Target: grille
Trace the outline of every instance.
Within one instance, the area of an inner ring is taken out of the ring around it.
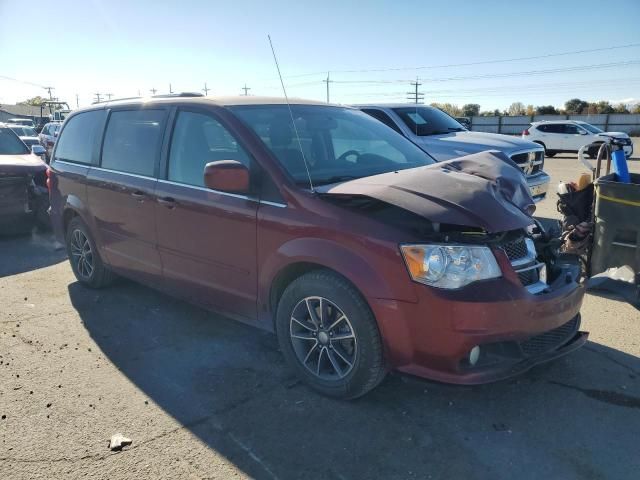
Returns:
[[[542,171],[544,163],[544,152],[535,152],[535,159],[533,162],[537,164],[532,165],[532,169],[530,175],[532,175]],[[523,169],[528,167],[528,158],[529,152],[516,154],[511,156],[511,159],[516,163]]]
[[[527,256],[528,254],[528,250],[524,238],[520,238],[515,240],[505,243],[502,247],[511,262],[518,260]]]
[[[523,353],[527,356],[532,356],[541,354],[558,347],[562,345],[574,335],[579,326],[579,317],[575,316],[572,320],[557,328],[533,337],[525,341],[519,343]]]

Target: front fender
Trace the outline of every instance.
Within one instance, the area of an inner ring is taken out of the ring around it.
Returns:
[[[268,309],[269,296],[273,282],[284,269],[296,263],[309,263],[333,270],[346,278],[355,285],[365,297],[373,298],[402,300],[415,303],[417,299],[413,285],[408,276],[399,252],[391,252],[387,246],[373,244],[366,248],[359,247],[361,251],[372,252],[367,257],[346,245],[335,241],[316,238],[295,238],[283,244],[265,260],[259,272],[259,288],[261,304]]]

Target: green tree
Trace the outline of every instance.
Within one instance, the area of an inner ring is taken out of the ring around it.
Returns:
[[[548,106],[537,106],[535,110],[536,115],[554,114],[558,114],[557,110],[554,106],[550,105],[546,105]]]
[[[23,105],[40,106],[46,99],[40,96],[36,96],[23,101],[18,103],[19,105]]]
[[[600,101],[596,103],[597,113],[602,114],[614,113],[614,109],[608,101]]]
[[[478,104],[465,104],[462,108],[462,116],[469,117],[471,117],[479,115],[480,109],[480,105]]]
[[[565,102],[565,110],[567,114],[578,114],[582,113],[584,109],[588,108],[589,104],[588,102],[577,98],[573,98]]]
[[[640,114],[640,103],[636,104],[631,108],[631,113],[636,114]]]

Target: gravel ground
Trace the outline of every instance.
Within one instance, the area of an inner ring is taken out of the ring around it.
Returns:
[[[0,479],[154,478],[385,479],[470,478],[637,479],[640,465],[640,313],[617,298],[587,295],[583,309],[583,328],[591,332],[589,344],[579,351],[512,380],[476,387],[450,386],[392,374],[377,390],[356,402],[341,402],[318,396],[296,381],[285,366],[273,336],[204,311],[125,280],[101,292],[85,289],[76,282],[62,252],[53,249],[50,235],[0,239]],[[546,161],[554,183],[576,177],[579,170],[575,157],[561,156]],[[109,437],[120,432],[134,441],[120,453],[108,450]],[[553,198],[539,205],[540,216],[555,217]],[[633,170],[640,171],[640,162],[631,162]]]

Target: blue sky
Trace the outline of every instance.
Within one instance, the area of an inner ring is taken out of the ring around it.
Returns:
[[[0,0],[0,75],[55,88],[54,94],[74,106],[77,93],[81,106],[89,104],[95,92],[126,96],[149,93],[151,87],[166,93],[171,82],[174,91],[198,91],[206,81],[213,94],[238,95],[245,81],[255,95],[282,95],[267,38],[271,34],[290,95],[325,100],[324,72],[332,71],[331,101],[346,103],[363,103],[377,101],[403,101],[411,80],[419,76],[426,102],[479,103],[483,109],[505,108],[512,102],[562,105],[565,100],[576,96],[590,100],[626,101],[640,98],[640,64],[539,74],[521,73],[618,62],[640,61],[640,46],[532,60],[441,68],[413,68],[515,58],[640,43],[640,0],[578,1],[427,1],[246,1],[229,2],[185,0],[177,1],[61,0],[49,1]],[[0,79],[0,105],[45,93],[39,86]],[[407,67],[400,71],[347,73],[342,71]],[[519,76],[449,80],[443,79],[515,73]],[[48,29],[46,17],[37,12],[50,11],[53,25]]]

